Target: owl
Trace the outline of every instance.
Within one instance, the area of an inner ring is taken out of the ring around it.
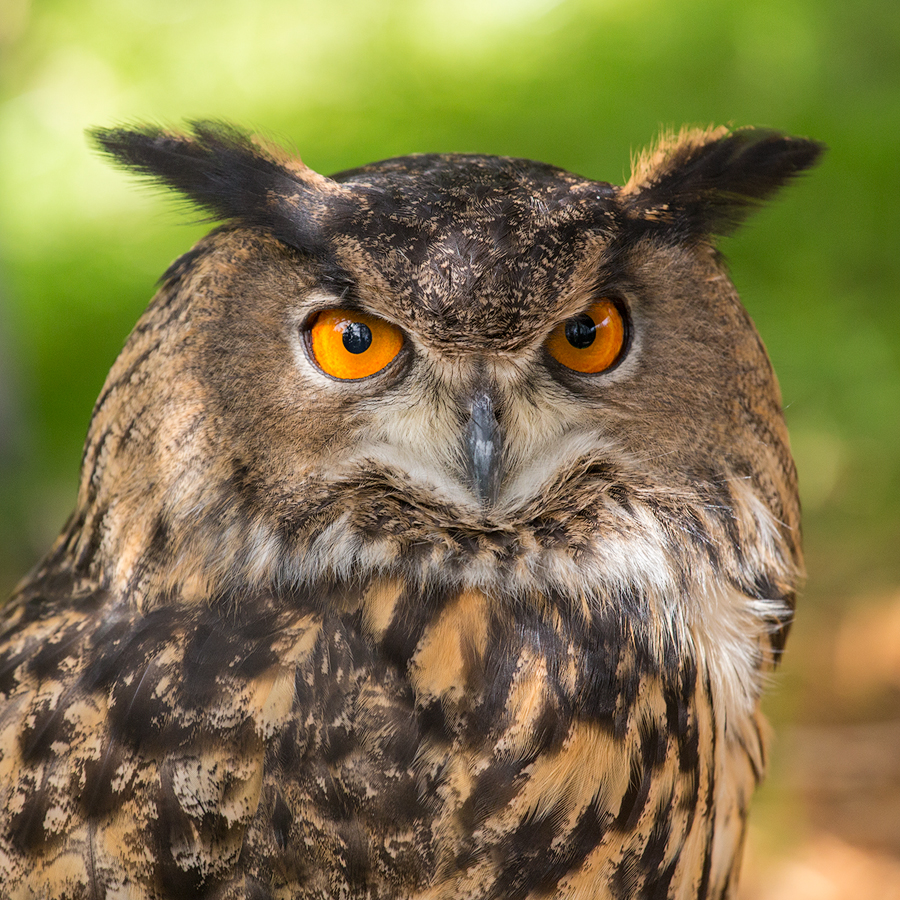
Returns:
[[[104,384],[89,426],[76,509],[56,542],[2,610],[0,647],[0,894],[13,898],[456,900],[719,898],[733,896],[750,797],[766,764],[759,694],[784,645],[802,569],[796,478],[772,367],[714,244],[754,207],[819,157],[820,144],[759,130],[685,130],[639,157],[624,187],[589,180],[542,163],[480,155],[411,155],[323,177],[286,152],[221,123],[195,123],[184,135],[152,127],[95,131],[94,139],[113,160],[182,194],[221,224],[169,268]]]

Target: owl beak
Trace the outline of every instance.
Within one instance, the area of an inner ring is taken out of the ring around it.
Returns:
[[[465,434],[465,455],[468,472],[474,491],[483,505],[490,506],[495,504],[499,496],[503,442],[502,431],[495,415],[493,402],[488,394],[479,390],[473,398]]]

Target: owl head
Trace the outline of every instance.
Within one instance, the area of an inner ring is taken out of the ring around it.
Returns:
[[[801,569],[796,480],[771,363],[713,244],[764,199],[818,158],[820,145],[767,131],[687,130],[638,158],[628,184],[618,187],[522,159],[472,155],[416,155],[391,159],[324,178],[294,158],[227,125],[199,123],[187,135],[151,128],[96,130],[94,139],[115,161],[184,195],[222,224],[172,265],[109,375],[90,424],[76,513],[53,553],[78,571],[146,605],[174,595],[203,597],[246,584],[292,589],[307,583],[362,581],[376,573],[471,584],[496,593],[563,592],[584,602],[615,602],[623,596],[674,598],[713,582],[763,601],[789,602]]]

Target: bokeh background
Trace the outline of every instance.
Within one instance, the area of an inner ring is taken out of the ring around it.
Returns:
[[[722,247],[779,373],[802,484],[809,579],[785,659],[766,704],[775,729],[770,779],[756,798],[743,896],[759,900],[900,897],[900,179],[900,4],[895,0],[389,0],[261,0],[0,0],[0,594],[5,595],[52,541],[74,502],[81,442],[105,374],[167,265],[207,230],[173,204],[103,164],[85,143],[84,128],[133,121],[176,123],[203,116],[232,120],[289,143],[315,170],[326,172],[415,151],[473,151],[537,158],[594,178],[622,182],[632,155],[666,127],[694,124],[766,125],[825,141],[831,149],[820,168],[795,184]]]

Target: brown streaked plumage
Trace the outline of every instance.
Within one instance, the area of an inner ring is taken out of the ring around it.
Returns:
[[[109,375],[90,424],[76,509],[53,548],[5,606],[0,634],[0,885],[13,898],[366,898],[370,900],[721,898],[733,895],[749,798],[765,767],[759,701],[764,677],[782,650],[802,569],[796,480],[772,368],[712,242],[820,155],[815,143],[752,130],[686,131],[637,161],[632,179],[621,189],[528,161],[481,156],[413,155],[326,177],[224,125],[197,124],[186,137],[153,129],[97,131],[100,148],[124,165],[176,189],[225,223],[172,266]],[[607,326],[589,314],[601,297],[623,324],[599,372],[573,368]],[[364,378],[341,375],[342,353],[361,361],[383,329],[401,349]],[[336,336],[319,324],[324,309],[347,317]]]

